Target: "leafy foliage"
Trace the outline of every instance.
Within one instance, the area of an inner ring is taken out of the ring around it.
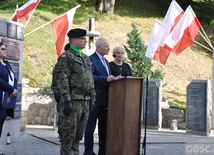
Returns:
[[[162,71],[158,69],[154,71],[152,71],[152,66],[153,66],[152,62],[150,58],[146,57],[145,52],[146,54],[146,46],[144,45],[140,36],[141,33],[139,31],[137,27],[133,22],[132,25],[133,30],[129,33],[127,35],[128,39],[127,41],[128,47],[126,46],[124,46],[126,50],[128,57],[132,65],[132,72],[133,76],[142,77],[147,77],[154,78],[163,79],[164,75]]]
[[[211,22],[211,26],[212,24],[214,27],[214,18]]]
[[[50,95],[54,93],[53,92],[51,88],[51,84],[49,83],[47,83],[43,85],[43,90],[46,94]]]

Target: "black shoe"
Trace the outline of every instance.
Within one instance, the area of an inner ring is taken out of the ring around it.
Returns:
[[[84,152],[84,154],[82,155],[97,155],[93,152]]]

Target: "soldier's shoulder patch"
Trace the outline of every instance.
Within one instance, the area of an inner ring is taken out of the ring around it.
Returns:
[[[62,54],[59,58],[58,61],[64,60],[63,61],[67,58],[67,55],[66,54]]]
[[[67,56],[64,54],[62,54],[61,57],[64,58]]]

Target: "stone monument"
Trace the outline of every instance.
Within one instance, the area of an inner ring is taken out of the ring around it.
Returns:
[[[186,132],[189,133],[208,136],[211,134],[211,114],[212,110],[211,95],[211,84],[209,80],[192,80],[190,84],[187,87],[187,99],[186,118]]]

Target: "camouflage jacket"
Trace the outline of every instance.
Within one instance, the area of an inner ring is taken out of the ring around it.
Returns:
[[[56,72],[57,66],[57,64],[56,64],[53,69],[52,72],[52,82],[51,89],[52,89],[54,93],[59,93],[59,91],[57,83],[57,78],[58,80]]]
[[[56,64],[53,69],[52,72],[52,83],[51,88],[54,94],[55,99],[58,104],[60,101],[60,94],[58,85],[57,80],[58,80],[58,76],[56,70],[57,72],[57,64]]]
[[[93,80],[92,69],[92,63],[88,57],[88,56],[84,54],[80,56],[71,50],[73,49],[69,49],[62,54],[61,55],[58,59],[57,67],[56,72],[58,78],[57,83],[59,88],[59,92],[61,97],[60,100],[61,102],[70,101],[74,99],[92,100],[93,103],[95,100],[94,79]]]

